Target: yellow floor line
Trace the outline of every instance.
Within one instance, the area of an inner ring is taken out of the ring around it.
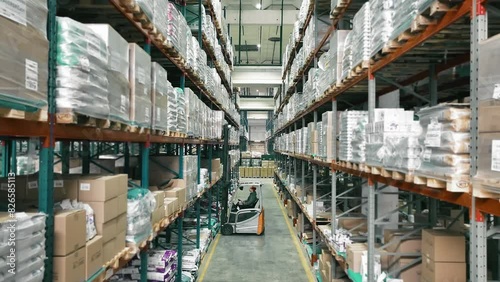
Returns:
[[[209,255],[205,263],[204,268],[201,273],[201,274],[198,279],[199,282],[202,282],[205,276],[212,258],[213,254],[214,254],[220,238],[221,234],[217,234],[215,241],[213,244],[212,248],[209,253]]]
[[[300,246],[300,243],[290,223],[286,214],[283,206],[280,202],[276,191],[273,187],[274,194],[279,207],[280,207],[283,216],[286,223],[288,227],[289,232],[300,259],[301,263],[308,278],[308,282],[312,282],[316,281],[312,273],[309,263],[306,259]]]

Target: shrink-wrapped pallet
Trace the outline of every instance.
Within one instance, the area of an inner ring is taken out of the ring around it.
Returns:
[[[0,100],[9,105],[8,107],[26,111],[47,107],[48,50],[48,43],[46,35],[47,17],[47,2],[43,0],[30,0],[25,2],[25,12],[16,14],[7,12],[16,10],[16,1],[3,1],[3,9],[0,9],[0,34],[3,39],[0,44],[0,63],[3,67],[0,71]]]
[[[108,81],[107,77],[108,69],[108,52],[105,42],[87,26],[68,18],[57,17],[57,57],[56,98],[57,110],[59,117],[65,117],[68,113],[70,120],[74,118],[74,114],[84,115],[96,118],[108,119],[110,111],[108,96]]]
[[[87,26],[99,36],[105,43],[108,49],[109,54],[108,59],[108,70],[107,74],[108,84],[108,98],[110,111],[109,116],[109,120],[128,123],[130,120],[129,106],[130,108],[129,99],[130,92],[129,83],[129,49],[127,41],[116,31],[110,26],[106,24],[88,24]]]
[[[345,79],[352,70],[359,65],[366,68],[370,59],[371,51],[371,33],[370,2],[366,2],[356,14],[353,19],[353,30],[347,35],[345,43],[345,48],[342,61],[343,61],[343,66],[342,79]]]
[[[370,0],[371,16],[372,16],[371,23],[371,56],[373,56],[379,51],[383,48],[390,39],[394,29],[394,17],[395,13],[394,6],[396,0]]]
[[[168,1],[168,8],[166,12],[166,16],[168,20],[168,25],[166,34],[162,34],[166,37],[166,42],[168,46],[172,46],[181,54],[183,58],[187,59],[187,40],[192,36],[189,28],[185,19],[181,13],[177,9],[174,3]]]
[[[176,131],[180,133],[186,133],[186,122],[187,124],[186,115],[186,102],[184,92],[181,88],[175,88],[176,93],[177,109],[177,122]]]
[[[457,122],[468,124],[470,121],[470,109],[468,104],[441,104],[436,106],[422,109],[417,113],[422,129],[422,133],[420,136],[420,143],[423,148],[423,152],[421,158],[421,165],[417,169],[415,175],[427,177],[450,183],[454,183],[468,177],[470,169],[470,157],[469,153],[470,141],[470,129],[461,125],[457,126],[452,124]]]
[[[130,117],[132,126],[150,128],[152,116],[151,109],[152,104],[151,101],[151,56],[143,50],[140,46],[134,43],[129,43],[129,53],[130,71],[129,75],[130,87]]]
[[[152,129],[164,131],[168,131],[168,93],[169,83],[167,79],[167,71],[157,63],[153,61],[152,66],[151,74],[152,94],[151,96],[152,100],[152,107],[153,111],[152,124]]]
[[[340,118],[339,152],[339,159],[345,161],[364,162],[365,156],[365,127],[368,122],[368,113],[365,111],[346,111],[341,113]]]
[[[174,88],[171,83],[167,80],[167,98],[168,102],[167,107],[167,128],[169,131],[176,132],[177,130],[177,94]]]
[[[320,156],[324,161],[330,162],[334,160],[334,156],[336,156],[335,152],[336,148],[334,146],[334,138],[335,140],[338,133],[334,131],[336,126],[334,118],[333,112],[329,111],[322,114],[322,134],[319,136],[322,140],[322,146],[320,146],[321,150]]]

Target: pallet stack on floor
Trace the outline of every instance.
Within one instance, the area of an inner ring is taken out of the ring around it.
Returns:
[[[240,173],[240,177],[247,178],[270,178],[274,177],[275,164],[274,161],[261,160],[261,166],[241,166],[239,167]]]

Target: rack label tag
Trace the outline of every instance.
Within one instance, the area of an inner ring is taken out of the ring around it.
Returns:
[[[2,16],[16,22],[25,26],[27,25],[26,14],[27,9],[26,4],[26,0],[0,0],[0,16]]]
[[[492,140],[492,144],[491,165],[491,170],[500,172],[500,140]]]

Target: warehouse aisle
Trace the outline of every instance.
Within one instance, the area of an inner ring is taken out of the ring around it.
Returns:
[[[240,235],[226,236],[218,235],[220,240],[214,242],[201,267],[199,281],[208,282],[243,282],[247,281],[272,282],[296,282],[312,281],[308,278],[312,277],[305,258],[298,246],[298,240],[293,240],[281,208],[277,200],[277,195],[272,185],[272,179],[255,179],[263,182],[264,205],[266,221],[266,227],[265,234],[261,236],[253,235]]]

